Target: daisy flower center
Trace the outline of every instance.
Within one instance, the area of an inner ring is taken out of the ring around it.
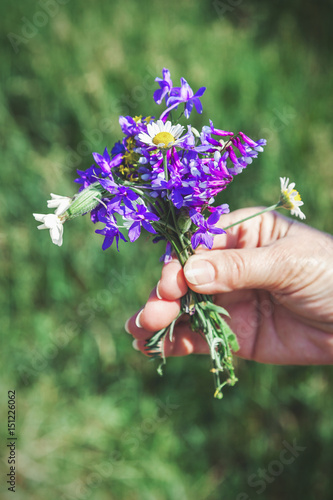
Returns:
[[[298,191],[294,189],[290,192],[286,190],[282,191],[281,195],[282,203],[283,201],[283,206],[287,209],[293,209],[295,206],[295,201],[301,201],[301,197]]]
[[[162,144],[162,147],[166,147],[171,143],[175,142],[175,137],[171,134],[168,132],[159,132],[152,140],[153,143],[157,146]]]
[[[298,191],[294,190],[293,189],[292,193],[296,193],[294,196],[294,200],[297,201],[302,201],[301,198],[301,197]]]

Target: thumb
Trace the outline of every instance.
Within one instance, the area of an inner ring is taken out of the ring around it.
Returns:
[[[223,250],[213,250],[192,256],[188,260],[184,268],[184,272],[185,278],[190,288],[198,293],[211,294],[227,292],[234,290],[259,288],[268,289],[276,289],[283,280],[281,279],[285,269],[285,260],[278,257],[271,247],[261,247],[259,248],[231,249]]]

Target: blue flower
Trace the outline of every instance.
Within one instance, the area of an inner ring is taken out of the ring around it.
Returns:
[[[117,222],[114,216],[108,217],[101,217],[99,220],[107,225],[103,229],[99,229],[94,232],[101,234],[105,236],[105,238],[102,245],[102,249],[105,250],[110,247],[115,239],[116,241],[117,250],[119,251],[118,245],[119,243],[119,238],[126,242],[127,241],[117,226]]]
[[[120,116],[119,119],[119,123],[121,127],[122,132],[126,135],[133,135],[137,134],[139,130],[136,122],[132,117],[128,116],[124,117],[125,116]]]
[[[121,141],[119,141],[115,143],[111,151],[112,156],[113,155],[116,155],[120,153],[125,153],[125,148]]]
[[[99,179],[100,184],[108,191],[115,196],[109,200],[108,205],[108,212],[111,213],[115,212],[119,212],[122,203],[127,206],[131,210],[135,210],[131,202],[137,200],[140,196],[129,188],[118,184],[112,180],[106,179]]]
[[[204,244],[207,248],[211,249],[213,245],[214,238],[213,234],[221,234],[226,232],[221,228],[214,227],[220,218],[221,210],[216,210],[209,216],[207,220],[203,217],[203,215],[192,209],[190,212],[190,216],[193,223],[199,228],[192,236],[191,241],[193,249],[197,248],[198,244]]]
[[[185,197],[191,194],[193,190],[190,186],[184,186],[180,184],[180,185],[172,187],[171,193],[169,197],[176,208],[179,209],[184,205],[184,197]]]
[[[202,112],[202,104],[200,100],[204,93],[207,87],[201,87],[194,95],[193,91],[185,79],[181,77],[181,87],[176,87],[171,91],[170,96],[167,102],[167,106],[170,108],[174,108],[183,102],[185,103],[184,114],[187,119],[188,119],[191,113],[194,105],[197,111],[200,115]]]
[[[76,170],[79,175],[79,176],[74,182],[81,184],[82,184],[80,191],[88,187],[92,184],[98,180],[98,176],[100,175],[101,171],[102,170],[94,165],[92,165],[92,166],[85,170],[85,171],[80,170]]]
[[[149,232],[155,234],[157,234],[150,221],[155,221],[159,220],[159,217],[151,212],[149,212],[145,206],[139,203],[136,207],[136,211],[131,211],[124,209],[123,213],[124,219],[125,217],[124,223],[125,227],[128,227],[128,235],[131,242],[132,242],[139,238],[141,231],[141,226]]]
[[[111,159],[108,153],[107,149],[106,147],[102,156],[98,153],[93,153],[93,156],[95,161],[102,171],[105,174],[112,178],[112,172],[111,174],[112,168],[113,168],[120,165],[122,160],[122,154],[120,153]]]
[[[164,68],[162,72],[162,79],[157,77],[155,80],[159,84],[160,88],[154,92],[154,99],[157,104],[161,104],[164,97],[166,99],[166,95],[170,93],[173,87],[172,81],[170,75],[170,73],[168,69]]]

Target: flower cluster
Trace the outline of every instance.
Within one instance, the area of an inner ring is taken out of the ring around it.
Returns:
[[[160,104],[165,100],[166,108],[157,120],[149,116],[121,116],[119,120],[123,138],[112,147],[110,154],[106,148],[103,154],[93,153],[95,164],[85,171],[78,171],[79,177],[75,181],[82,185],[81,190],[97,182],[103,187],[105,194],[91,214],[93,222],[100,222],[106,225],[103,229],[95,231],[105,236],[103,249],[108,248],[115,240],[117,245],[120,238],[126,242],[123,228],[128,230],[128,239],[133,242],[138,238],[142,227],[152,233],[158,233],[167,240],[171,239],[166,236],[166,208],[170,203],[175,219],[185,214],[191,219],[191,226],[188,231],[193,249],[202,244],[211,249],[213,242],[213,235],[224,231],[216,225],[221,214],[229,211],[228,206],[214,207],[215,197],[263,150],[266,140],[254,141],[241,132],[237,133],[216,128],[212,121],[199,132],[189,125],[185,134],[183,126],[167,119],[183,103],[183,114],[189,119],[194,106],[197,112],[202,113],[202,105],[200,100],[206,89],[202,86],[195,94],[186,80],[182,77],[180,87],[174,87],[168,69],[163,69],[163,79],[156,78],[160,88],[154,92],[155,103]]]

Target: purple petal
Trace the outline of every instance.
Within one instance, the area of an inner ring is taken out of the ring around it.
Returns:
[[[154,100],[157,104],[161,104],[164,96],[167,93],[162,91],[164,90],[160,89],[155,90],[155,91],[153,95]]]
[[[127,189],[127,195],[129,199],[133,201],[137,199],[139,196],[138,194],[133,191],[129,189]]]
[[[207,248],[211,249],[212,248],[214,239],[212,235],[208,233],[204,233],[206,234],[202,234],[202,244],[204,244]]]
[[[193,249],[197,248],[197,247],[201,242],[201,233],[200,233],[197,232],[192,235],[191,240],[192,247]]]
[[[195,210],[190,210],[190,217],[191,219],[194,223],[196,225],[199,227],[199,226],[204,225],[205,221],[204,217],[199,213]]]
[[[159,217],[155,214],[151,212],[146,212],[145,217],[146,220],[158,221],[159,219]]]
[[[180,209],[183,205],[183,198],[180,193],[180,192],[175,189],[171,193],[171,198],[172,202],[176,208]]]
[[[102,185],[102,187],[111,193],[114,194],[118,192],[118,189],[116,183],[108,179],[98,179],[100,184]]]
[[[141,230],[141,227],[140,222],[134,222],[131,226],[128,231],[128,236],[131,242],[132,242],[139,238]]]
[[[226,231],[221,228],[213,228],[215,227],[211,228],[210,227],[209,231],[214,234],[226,234]]]
[[[191,101],[193,100],[189,101],[185,104],[185,108],[184,113],[185,117],[188,119],[190,115],[193,108],[193,101]]]
[[[194,103],[196,110],[199,114],[201,114],[203,109],[201,101],[198,99],[194,99],[194,97],[192,101],[194,102]]]
[[[206,87],[201,87],[194,95],[193,97],[195,98],[198,97],[202,97],[206,89]]]
[[[102,250],[104,250],[104,251],[109,248],[112,244],[114,239],[114,236],[110,237],[109,235],[106,235],[102,245]]]
[[[219,221],[220,217],[220,215],[218,211],[215,211],[208,217],[207,222],[209,226],[213,226]]]
[[[156,231],[151,224],[151,223],[148,222],[144,220],[142,221],[142,225],[147,231],[151,233],[156,234]]]
[[[92,153],[95,161],[99,167],[104,171],[102,172],[109,173],[107,174],[111,173],[111,169],[109,164],[105,159],[103,156],[98,153]]]
[[[111,161],[107,148],[105,148],[103,155],[103,156],[107,163],[109,163]]]
[[[130,200],[125,196],[124,197],[123,195],[122,200],[125,206],[129,208],[129,209],[134,211],[135,209]]]

